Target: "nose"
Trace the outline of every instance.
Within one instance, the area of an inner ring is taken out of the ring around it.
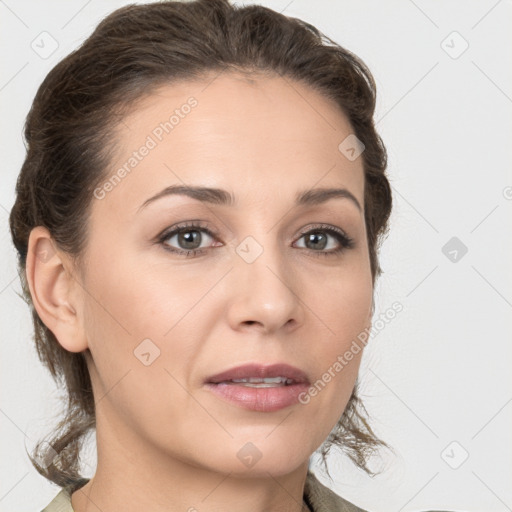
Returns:
[[[278,246],[278,242],[261,244],[251,237],[247,237],[236,249],[234,255],[234,267],[231,277],[234,288],[228,308],[228,317],[231,327],[235,330],[257,330],[267,335],[274,333],[282,329],[288,333],[298,328],[304,322],[304,303],[301,297],[301,284],[298,274],[286,259],[283,248]]]

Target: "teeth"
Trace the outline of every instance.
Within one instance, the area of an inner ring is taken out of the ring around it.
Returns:
[[[293,383],[293,379],[288,379],[284,377],[264,378],[250,377],[252,378],[234,379],[228,382],[242,384],[249,387],[272,387],[285,385],[289,385]]]

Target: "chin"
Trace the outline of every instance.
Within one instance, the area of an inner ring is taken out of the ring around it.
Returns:
[[[230,473],[236,477],[268,478],[269,474],[276,477],[288,474],[296,470],[302,465],[307,464],[311,455],[307,448],[308,444],[301,439],[290,435],[285,438],[274,433],[269,436],[267,428],[265,434],[239,437],[229,442],[229,446],[223,445],[216,465],[221,473]],[[220,459],[222,463],[219,468]]]
[[[309,457],[290,460],[290,459],[274,457],[263,457],[251,467],[244,468],[243,466],[238,464],[234,465],[230,464],[231,467],[227,467],[222,473],[230,472],[233,478],[269,478],[269,474],[273,477],[278,478],[289,474],[295,471],[304,465],[307,467],[309,461]]]

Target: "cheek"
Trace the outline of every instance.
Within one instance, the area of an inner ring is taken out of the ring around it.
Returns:
[[[309,289],[310,306],[313,314],[320,319],[321,330],[326,336],[314,336],[316,346],[312,355],[315,360],[317,371],[309,393],[304,399],[312,405],[316,415],[326,425],[332,428],[338,420],[346,406],[352,392],[358,373],[362,356],[371,325],[371,308],[373,296],[373,289],[369,267],[362,264],[341,271],[330,279],[325,278],[317,280],[317,284],[322,283],[322,294],[317,287]]]
[[[214,276],[209,279],[193,279],[177,266],[144,263],[135,256],[131,258],[126,250],[124,258],[109,261],[98,254],[89,267],[95,271],[86,275],[85,314],[84,322],[90,350],[93,356],[102,388],[108,389],[127,372],[146,368],[145,363],[160,367],[160,374],[166,368],[173,372],[178,368],[180,374],[187,375],[198,350],[197,341],[204,337],[197,322],[197,313],[202,306],[198,300],[205,295],[218,278]],[[154,371],[148,371],[139,377],[150,382],[155,378]]]
[[[86,286],[88,292],[86,298],[91,316],[89,324],[98,323],[108,331],[115,334],[115,340],[130,339],[132,343],[153,336],[160,341],[168,339],[172,330],[194,305],[205,287],[200,279],[191,280],[180,268],[167,265],[151,265],[125,250],[124,257],[109,261],[98,255],[91,265],[95,272],[88,275]]]
[[[185,377],[190,371],[197,349],[189,322],[185,321],[187,310],[201,295],[190,287],[181,288],[179,276],[166,277],[165,284],[146,269],[143,274],[125,260],[109,268],[104,265],[101,271],[88,282],[89,292],[85,310],[85,326],[94,364],[90,368],[96,400],[100,399],[98,405],[97,414],[108,418],[109,422],[121,421],[140,436],[148,436],[149,429],[156,438],[168,443],[176,433],[176,427],[170,427],[178,413],[192,417],[198,414],[184,391]],[[179,293],[183,288],[186,293]]]
[[[317,291],[311,295],[315,297],[315,313],[322,320],[329,334],[330,342],[326,345],[333,351],[338,352],[348,346],[362,332],[369,328],[371,320],[371,309],[373,298],[373,288],[369,266],[360,265],[344,269],[337,275],[327,277],[317,282],[323,284],[321,293]]]

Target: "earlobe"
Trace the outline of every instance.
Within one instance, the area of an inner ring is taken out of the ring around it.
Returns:
[[[43,323],[51,330],[62,347],[71,352],[80,352],[88,348],[87,342],[82,323],[81,306],[81,294],[77,293],[79,286],[72,274],[69,260],[57,249],[49,231],[44,226],[37,226],[30,232],[26,265],[26,275],[34,307]]]

